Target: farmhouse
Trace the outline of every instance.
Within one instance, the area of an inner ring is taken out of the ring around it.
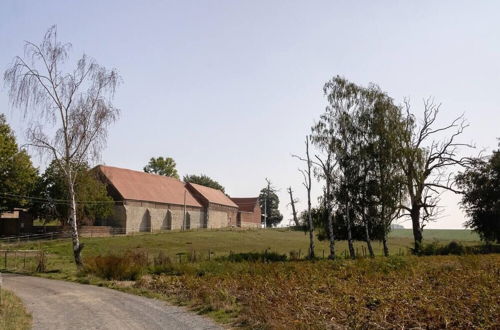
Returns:
[[[162,230],[235,227],[260,227],[260,209],[250,212],[247,206],[240,208],[240,206],[219,190],[191,183],[186,183],[174,178],[114,167],[100,165],[94,168],[98,176],[107,186],[108,192],[115,202],[113,215],[108,219],[100,221],[99,225],[106,225],[125,229],[125,233],[138,232],[148,232]],[[242,219],[242,212],[246,213]]]

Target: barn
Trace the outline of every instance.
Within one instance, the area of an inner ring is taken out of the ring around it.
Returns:
[[[248,198],[230,198],[238,207],[237,224],[238,227],[249,228],[247,227],[253,228],[257,223],[259,227],[261,223],[261,211],[258,197],[252,197]]]
[[[206,228],[243,227],[238,217],[241,211],[239,205],[221,191],[216,189],[190,183],[186,183],[174,178],[121,168],[100,165],[93,169],[100,180],[106,184],[109,194],[115,202],[113,215],[107,219],[101,220],[99,224],[119,228],[123,228],[125,233],[140,232],[149,232],[161,230],[172,230]],[[245,222],[244,227],[260,227],[260,210],[259,208],[258,222]]]

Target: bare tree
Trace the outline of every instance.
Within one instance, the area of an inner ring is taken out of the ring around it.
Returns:
[[[419,126],[415,117],[410,111],[410,104],[406,100],[405,105],[407,114],[406,125],[406,133],[402,140],[404,153],[400,156],[401,165],[406,180],[405,184],[408,191],[409,205],[403,207],[411,218],[415,243],[414,248],[415,253],[420,252],[423,236],[422,232],[427,222],[437,217],[439,197],[442,191],[460,192],[455,188],[454,175],[449,170],[456,166],[463,167],[468,165],[470,158],[458,156],[459,147],[473,148],[470,144],[457,143],[456,140],[468,125],[461,115],[448,125],[440,127],[434,127],[441,106],[428,98],[424,103],[424,116]],[[447,133],[452,132],[449,136],[439,139],[439,135]]]
[[[310,157],[309,148],[309,138],[307,135],[305,142],[306,148],[306,157],[305,159],[295,155],[292,156],[306,162],[306,169],[299,169],[304,179],[303,184],[307,191],[307,195],[308,199],[307,204],[308,205],[307,210],[308,224],[310,244],[309,249],[309,254],[308,256],[311,260],[315,258],[314,243],[314,226],[312,218],[311,209],[311,196],[312,178],[311,180],[312,172],[312,168],[313,164]]]
[[[324,196],[323,198],[327,215],[327,227],[329,242],[329,251],[330,249],[329,259],[335,259],[335,237],[333,227],[333,216],[334,212],[333,201],[333,188],[335,177],[334,170],[335,166],[333,153],[329,147],[326,157],[323,161],[318,155],[314,155],[318,162],[313,162],[319,169],[318,177],[325,178]]]
[[[31,126],[27,130],[27,137],[29,144],[43,154],[48,154],[56,163],[65,175],[69,193],[69,212],[67,221],[71,228],[74,259],[78,267],[82,266],[81,253],[83,246],[79,240],[77,224],[77,200],[75,194],[75,183],[78,167],[87,161],[98,159],[106,141],[108,126],[117,120],[120,112],[111,102],[120,79],[116,70],[109,70],[99,65],[92,59],[84,55],[78,61],[74,70],[67,72],[63,72],[71,45],[57,40],[57,26],[52,26],[46,33],[40,45],[26,41],[24,55],[15,57],[12,66],[5,71],[4,76],[5,83],[9,90],[9,97],[13,107],[23,110],[25,118],[30,115]]]
[[[295,199],[294,200],[292,187],[288,187],[287,190],[289,194],[290,198],[290,202],[289,204],[291,205],[292,209],[293,220],[295,224],[296,227],[300,226],[299,220],[298,219],[296,210],[295,205],[298,201],[299,200]]]

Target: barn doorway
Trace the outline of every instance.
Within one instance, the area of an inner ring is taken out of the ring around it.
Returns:
[[[141,222],[139,226],[139,232],[151,232],[151,217],[149,209],[146,209],[145,213],[143,215]]]
[[[189,212],[186,213],[185,225],[185,229],[188,230],[191,228],[191,216]]]
[[[162,228],[162,229],[167,230],[172,230],[172,214],[171,210],[167,210],[167,212],[163,221]]]

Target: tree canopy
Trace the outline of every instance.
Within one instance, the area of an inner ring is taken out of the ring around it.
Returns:
[[[467,170],[459,175],[457,179],[459,187],[463,190],[463,194],[461,203],[469,219],[466,221],[465,225],[477,232],[484,241],[489,242],[495,241],[500,243],[500,149],[495,151],[487,160],[481,159],[475,159]]]
[[[183,181],[186,182],[202,185],[208,187],[215,189],[220,190],[225,193],[225,189],[220,183],[206,175],[202,174],[200,175],[186,175],[183,177]]]
[[[25,42],[23,55],[15,57],[12,63],[3,74],[12,107],[22,111],[30,124],[27,130],[27,139],[30,145],[44,155],[57,162],[57,166],[64,174],[68,188],[70,204],[66,220],[71,227],[74,260],[78,267],[84,266],[80,255],[84,245],[80,243],[77,222],[77,211],[75,185],[79,168],[83,164],[98,159],[107,139],[108,127],[119,118],[119,110],[111,103],[117,87],[122,80],[115,69],[108,70],[86,55],[81,56],[72,69],[67,63],[72,44],[60,42],[57,37],[57,27],[54,25],[48,29],[40,43]]]
[[[14,134],[10,127],[7,123],[4,115],[0,113],[0,211],[17,207],[25,207],[29,205],[29,199],[25,198],[32,192],[38,175],[37,171],[33,166],[30,158],[26,151],[19,148],[16,141]]]
[[[166,158],[160,157],[152,157],[147,165],[143,168],[144,172],[156,174],[175,178],[179,180],[179,176],[176,167],[176,163],[173,158],[169,157],[164,157]]]
[[[283,215],[279,212],[279,202],[280,204],[279,198],[276,193],[276,189],[269,185],[261,189],[259,196],[259,203],[261,210],[261,215],[268,215],[265,219],[266,223],[266,227],[274,227],[278,225],[283,219]]]
[[[105,184],[97,179],[94,172],[90,171],[88,164],[74,164],[77,177],[75,184],[75,192],[78,197],[77,206],[77,219],[78,225],[93,225],[97,219],[104,219],[111,215],[113,210],[113,200],[108,195]],[[68,212],[70,205],[68,202],[69,195],[68,186],[63,172],[57,162],[52,161],[38,181],[35,194],[40,197],[40,201],[35,201],[31,210],[34,216],[46,221],[53,220],[59,220],[62,222]]]

